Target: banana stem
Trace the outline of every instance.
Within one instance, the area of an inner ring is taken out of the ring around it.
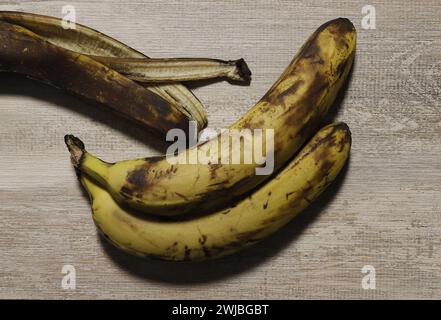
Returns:
[[[86,151],[84,144],[81,140],[76,137],[72,135],[66,135],[64,139],[69,151],[71,155],[71,161],[78,174],[84,173],[94,180],[99,184],[104,187],[106,187],[109,176],[109,170],[110,164],[103,161],[93,156]]]
[[[218,78],[225,78],[233,81],[242,82],[250,82],[251,78],[251,72],[246,62],[242,59],[227,61],[215,59],[202,58],[127,58],[109,57],[89,55],[89,57],[102,63],[120,73],[135,81],[148,83],[161,82],[174,82],[204,80]]]

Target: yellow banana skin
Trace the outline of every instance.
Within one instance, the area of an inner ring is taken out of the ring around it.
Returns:
[[[336,177],[346,162],[350,152],[351,138],[349,129],[345,123],[337,123],[325,127],[319,131],[291,162],[273,179],[249,196],[230,208],[207,215],[198,216],[185,220],[158,221],[153,218],[142,217],[119,206],[107,191],[83,174],[78,177],[90,196],[94,222],[107,239],[117,247],[127,252],[138,256],[177,261],[196,261],[216,258],[231,254],[251,245],[273,233],[287,223],[314,200]]]
[[[104,162],[84,150],[84,143],[72,136],[66,136],[66,141],[76,168],[90,177],[109,192],[117,202],[144,212],[160,215],[180,215],[195,211],[211,211],[220,207],[232,199],[238,199],[269,177],[268,175],[256,175],[255,170],[258,164],[229,164],[221,158],[226,154],[231,154],[231,150],[221,150],[216,164],[171,164],[170,158],[160,157],[122,161],[112,164]],[[351,68],[355,52],[356,34],[355,28],[349,20],[341,18],[326,23],[320,27],[311,36],[277,81],[258,103],[229,129],[274,129],[274,147],[266,150],[269,154],[274,153],[274,166],[276,170],[288,161],[298,150],[303,143],[315,132],[317,125],[334,101]],[[219,136],[210,142],[185,151],[186,159],[193,159],[198,152],[206,152],[213,144],[220,145]]]

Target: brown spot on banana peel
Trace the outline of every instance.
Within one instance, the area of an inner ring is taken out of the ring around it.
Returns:
[[[138,169],[130,172],[127,177],[127,180],[129,184],[136,185],[138,190],[144,190],[148,184],[148,181],[146,180],[147,176],[147,171],[142,168]],[[130,189],[126,187],[122,187],[126,189]],[[135,190],[131,190],[131,194],[133,191]]]
[[[340,149],[339,147],[339,152],[341,152],[343,151],[345,146],[347,145],[351,146],[352,144],[352,135],[348,125],[345,123],[341,122],[337,125],[340,129],[345,131],[346,133],[343,137],[343,139],[340,139],[339,143]]]
[[[211,179],[215,179],[217,175],[216,172],[218,169],[222,167],[222,164],[209,164],[210,176]]]
[[[191,259],[191,249],[189,249],[187,245],[185,245],[184,250],[184,259],[182,260],[186,261],[190,261]]]
[[[172,165],[165,170],[159,170],[155,168],[155,163],[159,162],[157,157],[154,161],[150,161],[150,159],[147,159],[145,164],[140,165],[138,168],[128,173],[126,178],[127,184],[122,187],[120,191],[128,195],[132,196],[136,196],[136,192],[140,194],[158,183],[158,181],[163,179],[167,179],[177,172],[178,167]],[[148,173],[152,172],[152,174]]]
[[[83,98],[107,105],[114,111],[130,119],[135,119],[143,125],[161,134],[166,133],[169,129],[178,128],[188,131],[188,118],[166,100],[116,72],[97,62],[80,54],[71,52],[41,39],[28,30],[0,21],[0,40],[3,44],[0,49],[0,70],[21,73],[70,92]]]
[[[167,248],[166,248],[165,252],[166,250],[165,256],[169,257],[169,259],[173,260],[173,259],[176,255],[178,252],[178,243],[176,240],[172,245]]]

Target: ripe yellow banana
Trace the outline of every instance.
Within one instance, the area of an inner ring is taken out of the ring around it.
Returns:
[[[336,177],[345,163],[349,155],[351,140],[349,128],[343,122],[327,126],[319,131],[291,162],[273,179],[245,199],[230,208],[207,215],[194,217],[188,220],[174,221],[159,221],[152,218],[142,217],[127,210],[118,205],[108,192],[85,175],[79,175],[80,180],[90,196],[94,222],[98,228],[114,245],[131,254],[168,260],[181,261],[185,260],[190,261],[221,257],[235,252],[254,243],[271,234],[287,223],[303,209],[309,205]]]
[[[266,179],[269,175],[256,175],[255,170],[259,166],[258,162],[247,164],[229,164],[227,159],[231,154],[231,146],[223,147],[221,135],[208,143],[201,144],[174,157],[157,157],[123,161],[112,164],[104,162],[84,150],[84,144],[78,139],[72,136],[66,136],[65,140],[71,153],[72,162],[77,169],[86,174],[109,192],[118,203],[153,214],[164,215],[175,215],[195,211],[210,211],[223,205],[232,198],[239,198]],[[274,154],[274,165],[276,169],[288,161],[299,148],[315,131],[318,123],[334,101],[339,90],[347,77],[354,58],[356,42],[356,30],[348,19],[339,18],[326,23],[313,33],[300,51],[274,85],[256,105],[229,129],[274,129],[274,144],[266,149],[267,154]],[[212,145],[221,146],[214,151],[218,163],[200,164],[170,164],[183,158],[194,159],[200,154],[213,152]]]
[[[0,11],[0,21],[4,21],[13,24],[21,26],[33,32],[43,39],[56,46],[83,54],[89,55],[109,57],[132,58],[139,58],[144,59],[148,57],[123,43],[104,34],[86,26],[76,23],[72,25],[59,18],[41,15],[23,12],[7,11]],[[181,112],[185,114],[189,119],[193,119],[197,122],[199,130],[207,126],[207,119],[204,107],[188,88],[179,83],[155,85],[155,84],[141,83],[146,89],[158,94],[170,104],[177,105]],[[133,119],[137,120],[136,114]]]

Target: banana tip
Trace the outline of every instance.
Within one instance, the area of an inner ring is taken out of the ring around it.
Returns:
[[[251,80],[251,71],[248,66],[246,62],[242,57],[241,59],[240,59],[236,61],[236,65],[240,78],[245,82],[250,82]]]
[[[71,161],[75,168],[78,168],[80,165],[85,152],[85,148],[84,144],[81,140],[76,137],[72,135],[65,135],[64,139],[67,147],[71,155]]]
[[[348,141],[349,145],[352,145],[352,134],[350,129],[348,125],[344,122],[339,122],[338,124],[337,122],[337,127],[345,132],[347,141]]]

